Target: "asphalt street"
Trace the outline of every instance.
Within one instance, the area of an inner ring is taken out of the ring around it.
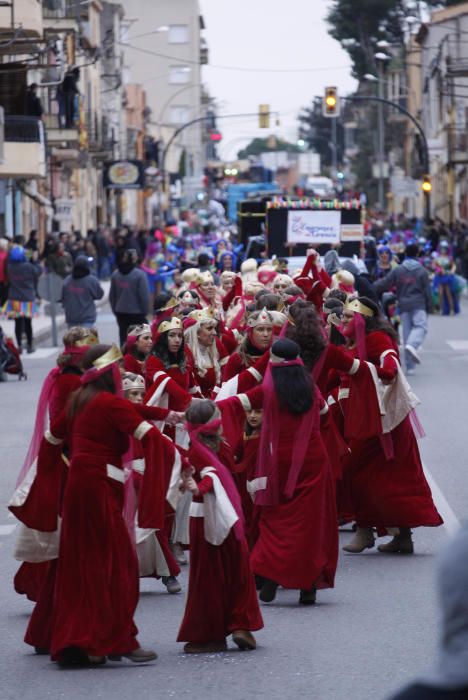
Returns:
[[[40,386],[57,353],[52,348],[42,348],[24,359],[29,381],[21,383],[12,378],[0,386],[0,431],[3,463],[0,472],[0,694],[2,700],[84,699],[175,698],[242,700],[246,698],[312,698],[316,700],[382,700],[429,665],[435,649],[438,621],[433,578],[435,557],[459,522],[468,516],[468,481],[466,477],[466,417],[468,413],[468,332],[466,314],[456,318],[431,317],[429,335],[422,355],[423,361],[411,381],[423,404],[418,412],[427,434],[421,445],[424,462],[434,484],[437,501],[448,527],[415,531],[415,557],[389,557],[372,550],[360,555],[341,555],[335,590],[319,592],[317,605],[309,609],[297,606],[297,592],[280,590],[275,604],[263,605],[265,628],[257,636],[259,647],[256,652],[240,652],[234,649],[224,655],[185,656],[175,640],[183,609],[184,594],[169,596],[160,582],[143,579],[137,615],[141,644],[155,648],[160,656],[156,663],[146,666],[113,663],[94,670],[63,671],[45,657],[35,656],[22,640],[32,604],[13,592],[12,580],[18,565],[12,558],[16,526],[6,507],[30,438]],[[100,315],[99,326],[103,340],[118,339],[112,316],[104,310]],[[340,535],[343,545],[352,535],[346,532]],[[180,580],[186,589],[186,566]]]

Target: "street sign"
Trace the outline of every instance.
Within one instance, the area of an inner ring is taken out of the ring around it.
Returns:
[[[390,179],[390,184],[392,193],[397,196],[404,197],[414,197],[418,192],[419,186],[419,182],[410,177],[406,176],[395,176]]]
[[[50,302],[56,302],[60,301],[62,297],[63,279],[53,271],[49,273],[43,273],[39,279],[38,284],[38,294],[43,299]]]
[[[54,203],[55,212],[54,215],[54,219],[59,222],[64,223],[72,223],[74,210],[77,201],[73,199],[57,198]]]
[[[50,312],[52,328],[52,344],[55,348],[58,344],[57,329],[57,323],[56,318],[57,314],[56,303],[60,301],[62,297],[63,279],[54,272],[48,272],[42,274],[38,282],[38,293],[41,298],[50,302]]]

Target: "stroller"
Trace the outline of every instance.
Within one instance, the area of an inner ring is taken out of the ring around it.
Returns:
[[[2,328],[0,326],[0,382],[7,380],[6,374],[17,375],[19,380],[27,380],[27,374],[25,373],[19,352],[12,339],[6,337]]]

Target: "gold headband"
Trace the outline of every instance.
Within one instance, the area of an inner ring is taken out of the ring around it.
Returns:
[[[352,301],[348,301],[345,305],[344,310],[353,312],[354,313],[359,313],[364,316],[369,317],[374,317],[374,311],[365,305],[357,299],[353,299]]]
[[[123,358],[122,354],[118,347],[114,343],[109,350],[93,362],[93,365],[97,370],[101,370],[108,366],[109,366]]]
[[[169,320],[163,321],[158,327],[158,333],[163,333],[172,330],[182,330],[182,322],[178,317],[174,317]]]

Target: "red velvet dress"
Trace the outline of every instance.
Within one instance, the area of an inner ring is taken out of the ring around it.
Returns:
[[[130,372],[139,375],[144,376],[145,372],[145,362],[138,360],[135,356],[130,353],[125,353],[123,361],[123,365],[126,372]]]
[[[141,416],[131,403],[107,392],[101,392],[92,399],[72,423],[72,456],[63,505],[59,556],[55,576],[49,575],[31,619],[24,641],[35,646],[50,648],[52,657],[57,659],[67,647],[80,647],[85,653],[98,656],[127,653],[139,647],[133,617],[138,600],[138,563],[122,513],[123,501],[122,457],[129,449],[129,436],[142,424]],[[164,488],[159,461],[168,457],[166,442],[156,429],[146,424],[147,432],[142,440],[149,463],[145,472],[144,499],[139,508],[139,526],[160,528],[163,518]],[[50,428],[55,437],[63,438],[67,430],[66,416],[62,415]],[[48,519],[52,514],[45,512],[36,517]],[[47,530],[46,519],[38,529]]]
[[[52,391],[49,402],[49,421],[52,422],[58,417],[64,408],[70,395],[80,387],[80,381],[81,371],[76,367],[71,365],[63,368],[57,376]],[[50,565],[49,561],[39,563],[23,562],[20,566],[14,578],[14,589],[19,594],[25,594],[30,601],[37,602],[40,592],[45,580]],[[64,488],[67,472],[67,468],[63,462],[61,466],[63,484],[62,488]]]
[[[193,374],[195,383],[199,388],[200,394],[202,398],[214,399],[219,389],[223,368],[226,364],[228,360],[228,353],[220,339],[216,337],[215,340],[218,353],[219,371],[219,376],[217,373],[215,367],[210,367],[201,372],[195,365],[194,357],[189,348],[187,350],[189,366]]]
[[[242,442],[236,450],[236,465],[234,469],[234,477],[241,497],[242,505],[245,521],[245,532],[247,541],[250,549],[252,549],[258,537],[258,529],[259,507],[255,505],[247,487],[248,482],[254,478],[259,446],[260,432],[256,432],[249,436],[244,435]]]
[[[217,546],[209,543],[205,538],[203,517],[190,517],[190,564],[189,581],[185,613],[180,628],[177,641],[203,643],[224,640],[228,635],[237,630],[256,631],[264,626],[258,603],[254,580],[249,563],[249,553],[246,539],[238,540],[232,528],[223,543]],[[197,504],[203,503],[203,494],[213,490],[213,481],[209,475],[201,479],[200,472],[208,465],[197,462],[189,451],[188,458],[195,470],[194,478],[198,483],[200,495],[193,498],[193,502]]]
[[[348,441],[352,452],[344,459],[344,473],[349,489],[357,524],[362,527],[376,527],[382,535],[388,527],[438,526],[443,522],[433,502],[431,491],[424,474],[417,442],[409,415],[389,433],[394,454],[393,459],[386,459],[380,436],[361,438],[355,435]],[[397,355],[393,341],[385,332],[375,331],[365,336],[368,361],[375,365],[380,378],[390,380],[397,375],[397,367],[393,358]],[[356,375],[345,377],[343,383],[350,386],[350,392],[359,392],[359,402],[362,398],[367,386],[370,393],[373,389],[359,371]],[[345,428],[353,408],[350,396],[345,405]],[[389,350],[395,351],[381,360],[382,354]],[[373,401],[369,392],[369,407]]]
[[[194,384],[193,375],[188,367],[183,372],[177,364],[166,368],[162,360],[151,354],[146,360],[146,381],[148,389],[144,400],[146,404],[155,401],[157,405],[165,405],[169,410],[180,411],[185,411],[194,395],[199,395],[198,389]],[[169,543],[173,530],[175,513],[170,504],[166,502],[165,511],[165,521],[163,530],[157,534],[158,540],[162,548],[172,576],[177,576],[180,572],[180,568],[170,549]],[[176,428],[166,425],[164,431],[174,442],[176,438]],[[170,482],[172,465],[166,464],[165,474],[168,487]],[[166,382],[161,395],[156,401],[155,396],[162,382]]]
[[[277,506],[259,506],[259,535],[251,555],[251,566],[255,574],[272,580],[286,588],[307,590],[314,586],[318,589],[333,587],[338,557],[338,536],[333,475],[326,451],[319,431],[311,433],[305,458],[292,497],[288,500],[283,494]],[[278,462],[279,489],[282,495],[288,477],[292,457],[294,438],[302,418],[280,409],[279,415]],[[223,429],[228,440],[231,444],[243,410],[240,398],[234,397],[218,403],[223,415]],[[252,408],[262,408],[263,390],[261,385],[246,393]],[[312,410],[319,410],[318,397]]]

